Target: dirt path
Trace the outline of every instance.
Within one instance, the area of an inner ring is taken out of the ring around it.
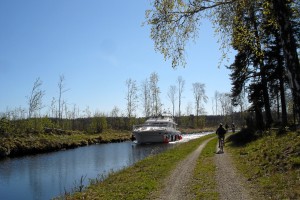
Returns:
[[[162,191],[158,200],[182,200],[187,199],[187,196],[186,187],[191,179],[198,158],[202,150],[205,146],[211,139],[207,139],[209,140],[204,141],[200,146],[185,159],[178,164],[176,168],[172,173],[170,177],[165,181],[164,186],[164,190]]]
[[[216,173],[216,178],[218,189],[218,191],[220,195],[220,200],[248,200],[252,199],[250,196],[249,192],[245,189],[244,185],[246,185],[246,180],[239,175],[238,175],[235,168],[232,164],[232,160],[229,154],[224,151],[226,153],[216,154],[215,159],[215,163],[217,168]],[[216,152],[218,149],[217,147]]]
[[[246,181],[241,177],[237,173],[235,169],[232,164],[231,158],[226,152],[224,153],[215,155],[216,173],[217,188],[220,195],[220,200],[251,200],[249,193],[245,188]],[[198,158],[202,150],[205,146],[211,139],[208,139],[201,144],[195,151],[190,154],[187,158],[180,162],[172,173],[166,180],[164,184],[164,188],[157,200],[186,200],[190,199],[187,190],[187,186],[192,177],[193,172]]]

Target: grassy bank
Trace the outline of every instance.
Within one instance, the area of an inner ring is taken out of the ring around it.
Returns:
[[[99,143],[122,142],[122,141],[131,140],[131,131],[126,131],[106,130],[101,133],[97,134],[87,134],[81,131],[72,131],[57,129],[47,129],[46,131],[23,134],[11,134],[7,136],[2,135],[0,138],[0,158],[20,156],[41,153],[55,151],[63,149],[67,149]],[[194,129],[188,129],[183,133],[197,133],[202,131]]]
[[[172,149],[160,154],[153,156],[151,156],[139,162],[134,165],[119,172],[113,173],[106,179],[102,181],[93,180],[91,185],[82,192],[79,192],[65,198],[68,199],[153,199],[159,195],[159,190],[162,186],[164,180],[176,166],[176,164],[197,148],[199,144],[208,138],[215,136],[213,135],[210,135],[185,143],[180,144]]]
[[[80,146],[84,146],[92,144],[100,143],[119,142],[131,139],[131,132],[126,131],[118,132],[109,130],[100,134],[84,134],[80,132],[74,132],[70,131],[65,134],[55,134],[51,133],[47,134],[46,133],[40,134],[34,134],[22,135],[10,137],[0,137],[0,159],[8,156],[17,156],[47,152],[55,151],[65,149],[75,148]]]
[[[241,131],[230,139],[231,143],[230,147],[227,148],[234,156],[235,163],[239,170],[243,173],[254,188],[255,192],[260,194],[266,199],[300,199],[300,133],[290,132],[283,135],[277,135],[273,133],[258,139],[252,137],[253,141],[248,143],[245,143],[247,137],[249,137],[249,133]],[[237,142],[239,141],[244,141],[244,143]]]

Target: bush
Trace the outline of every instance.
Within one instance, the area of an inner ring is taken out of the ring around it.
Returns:
[[[6,136],[11,132],[10,127],[10,121],[5,118],[1,118],[0,123],[0,136]]]
[[[257,139],[261,136],[261,134],[260,132],[256,132],[252,129],[248,128],[243,128],[242,130],[234,134],[229,136],[227,139],[229,142],[232,142],[232,145],[235,146],[242,146],[247,144],[248,143]]]

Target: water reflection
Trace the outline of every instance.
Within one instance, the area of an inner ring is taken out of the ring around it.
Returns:
[[[123,142],[125,143],[108,144],[94,145],[65,151],[11,159],[7,159],[0,161],[0,197],[7,200],[14,199],[49,199],[60,194],[63,194],[65,190],[70,191],[75,185],[75,181],[79,181],[82,176],[86,176],[84,184],[88,184],[90,178],[95,178],[100,174],[104,176],[108,174],[111,170],[116,171],[128,166],[144,158],[150,154],[158,153],[170,147],[166,144],[154,145],[138,145],[131,142]]]

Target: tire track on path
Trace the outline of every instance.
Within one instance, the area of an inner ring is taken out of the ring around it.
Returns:
[[[182,200],[187,199],[188,194],[187,190],[187,186],[192,177],[197,161],[198,158],[201,152],[208,142],[214,138],[210,138],[201,143],[199,147],[197,149],[187,156],[187,158],[180,162],[173,171],[171,175],[167,178],[164,184],[164,188],[157,199],[158,200]]]
[[[233,165],[232,163],[232,159],[229,154],[225,152],[220,154],[218,153],[215,155],[216,173],[217,188],[219,193],[220,200],[250,200],[252,199],[248,190],[246,190],[245,185],[247,184],[245,179],[241,176],[238,174],[236,169]],[[217,152],[218,151],[218,147],[217,146],[216,151]]]

